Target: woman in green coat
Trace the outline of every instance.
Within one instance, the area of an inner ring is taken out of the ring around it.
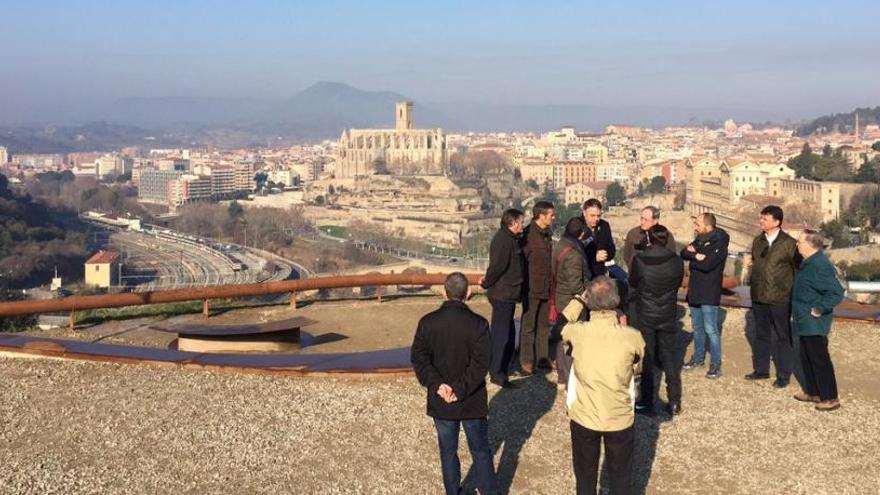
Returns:
[[[844,290],[837,279],[833,266],[822,250],[825,240],[821,234],[813,230],[805,229],[797,241],[797,248],[803,259],[795,278],[792,293],[792,314],[794,334],[798,336],[800,345],[800,357],[804,373],[803,391],[793,397],[799,401],[816,403],[815,408],[821,411],[832,411],[840,407],[834,369],[828,351],[828,335],[831,327],[833,308],[842,301]]]

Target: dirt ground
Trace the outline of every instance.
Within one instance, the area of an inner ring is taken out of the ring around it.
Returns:
[[[150,367],[0,357],[0,377],[4,392],[0,412],[0,493],[441,493],[435,432],[424,412],[424,391],[413,378],[286,378],[158,369]],[[791,398],[796,386],[779,391],[766,382],[748,383],[741,377],[751,370],[745,310],[724,311],[724,376],[716,381],[705,379],[701,371],[684,372],[684,412],[673,420],[665,416],[637,419],[633,493],[874,493],[880,468],[880,383],[876,379],[880,370],[880,326],[836,320],[830,346],[841,390],[842,410],[822,414]],[[490,387],[490,436],[501,483],[508,493],[573,493],[569,431],[563,399],[547,376],[519,379],[521,387],[512,391]],[[418,317],[439,305],[438,298],[414,298],[383,302],[332,302],[311,305],[296,311],[320,322],[307,330],[317,336],[339,334],[346,338],[328,338],[304,352],[328,352],[409,345]],[[106,334],[106,341],[123,338],[155,345],[143,321],[113,322],[117,327],[82,331]],[[481,297],[471,303],[475,310],[488,316],[489,307]],[[465,474],[470,463],[464,440],[460,451]],[[223,317],[230,319],[246,317],[236,311]],[[684,331],[690,331],[689,319],[683,317]]]

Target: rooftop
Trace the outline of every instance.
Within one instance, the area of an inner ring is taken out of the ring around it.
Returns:
[[[87,264],[107,264],[113,262],[119,258],[119,253],[114,251],[109,251],[101,250],[97,252],[84,263]]]

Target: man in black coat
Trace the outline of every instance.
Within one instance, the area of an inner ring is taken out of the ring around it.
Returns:
[[[503,214],[500,228],[491,241],[487,271],[479,284],[484,288],[492,308],[491,324],[492,358],[489,370],[490,379],[494,384],[508,388],[515,387],[508,379],[509,368],[514,354],[515,338],[514,316],[516,304],[522,300],[525,271],[523,251],[519,240],[523,230],[523,212],[516,209],[508,209]]]
[[[654,413],[654,376],[652,363],[657,355],[666,378],[669,413],[675,415],[681,412],[681,359],[677,352],[677,294],[683,280],[683,262],[677,254],[666,247],[669,237],[669,231],[661,225],[655,225],[646,232],[649,242],[646,248],[633,258],[629,279],[630,288],[635,291],[635,310],[638,315],[636,324],[646,343],[644,368],[641,379],[641,395],[636,407],[637,412],[650,415]]]
[[[481,493],[497,494],[497,484],[488,437],[488,408],[485,378],[489,365],[491,352],[488,321],[481,316],[471,311],[465,303],[470,294],[468,279],[461,273],[456,271],[447,277],[444,284],[445,301],[439,309],[426,315],[419,321],[411,352],[411,361],[419,382],[427,388],[427,414],[433,417],[438,436],[444,487],[447,494],[461,493],[461,471],[457,453],[460,428],[464,428],[473,461],[473,467]]]
[[[706,340],[708,336],[710,351],[710,367],[705,377],[713,379],[721,377],[721,342],[718,317],[721,296],[723,273],[728,253],[729,237],[724,230],[716,227],[716,217],[709,212],[696,215],[694,222],[696,238],[681,251],[681,258],[689,262],[689,277],[687,299],[691,316],[693,331],[694,350],[691,360],[682,367],[687,370],[703,366],[706,350]]]
[[[587,226],[586,232],[587,234],[584,242],[591,273],[595,277],[608,273],[610,267],[615,266],[616,247],[612,235],[610,224],[602,218],[602,202],[592,197],[583,204],[583,216]],[[616,278],[615,274],[611,275]]]
[[[524,233],[525,244],[524,251],[527,268],[528,294],[524,301],[524,309],[521,321],[520,362],[523,372],[530,375],[536,367],[550,368],[549,351],[549,336],[548,305],[551,277],[551,258],[553,245],[551,228],[555,215],[552,202],[539,201],[534,204],[532,220]]]

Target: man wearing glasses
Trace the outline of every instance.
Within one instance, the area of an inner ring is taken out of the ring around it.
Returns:
[[[779,389],[787,387],[791,377],[793,360],[793,344],[790,323],[791,294],[796,270],[800,260],[795,239],[781,229],[783,211],[779,206],[770,205],[761,210],[759,223],[762,233],[754,239],[750,255],[745,260],[745,265],[751,268],[750,288],[755,328],[755,339],[753,347],[753,372],[744,377],[748,380],[770,379],[769,364],[772,356],[776,371],[776,379],[772,385]]]

